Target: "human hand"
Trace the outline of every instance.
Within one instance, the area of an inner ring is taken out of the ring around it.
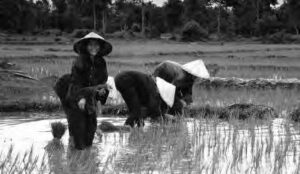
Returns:
[[[96,130],[96,135],[100,136],[98,137],[101,138],[102,138],[103,134],[102,130],[98,128]]]
[[[174,120],[175,118],[176,117],[170,114],[164,114],[165,118],[168,120]]]
[[[86,102],[86,100],[87,99],[83,98],[79,100],[81,101],[78,102],[78,107],[82,110],[84,110]]]
[[[110,84],[106,84],[107,86],[108,91],[109,90],[113,89],[113,88]]]
[[[103,88],[98,90],[97,89],[98,95],[102,96],[106,94],[106,90],[107,89]]]

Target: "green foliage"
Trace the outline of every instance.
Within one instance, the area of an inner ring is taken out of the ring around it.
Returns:
[[[43,30],[44,29],[48,26],[49,26],[50,9],[50,5],[48,1],[46,0],[40,0],[36,2],[36,12],[37,14],[36,19],[36,23],[39,30]]]
[[[67,4],[66,0],[52,0],[53,6],[54,4],[55,10],[58,12],[56,13],[63,14],[67,9]]]
[[[169,31],[173,31],[171,30],[181,25],[181,16],[183,12],[183,5],[181,1],[182,0],[168,0],[164,7],[165,11],[166,21],[167,22]]]
[[[72,37],[78,38],[82,38],[83,37],[90,32],[89,30],[85,29],[77,29],[75,30],[74,30],[72,35],[74,36]]]
[[[167,25],[165,21],[165,11],[164,7],[157,7],[152,4],[153,5],[149,5],[146,12],[146,19],[148,22],[148,27],[147,27],[149,31],[148,32],[148,36],[151,37],[159,37],[161,33],[165,33],[167,30]]]
[[[292,36],[292,35],[283,31],[278,31],[280,32],[277,32],[273,34],[267,36],[264,40],[265,41],[263,42],[276,44],[289,43],[295,42],[299,39]]]
[[[263,36],[268,34],[272,34],[277,32],[281,30],[283,30],[282,29],[279,22],[278,21],[276,16],[274,15],[265,15],[264,17],[258,20],[257,28],[258,35],[262,35]]]
[[[237,34],[243,35],[246,36],[252,36],[256,34],[259,35],[261,34],[260,27],[260,25],[268,25],[263,22],[269,23],[270,22],[270,18],[268,18],[274,15],[272,8],[271,10],[271,5],[275,5],[277,2],[277,0],[247,0],[241,1],[235,0],[231,0],[226,4],[233,8],[233,12],[235,17],[236,30]],[[271,31],[262,31],[268,33],[273,32]]]
[[[7,0],[1,0],[0,3],[0,14],[1,28],[9,30],[16,31],[20,33],[27,31],[33,30],[36,24],[35,25],[35,20],[31,20],[36,17],[36,11],[35,4],[29,1],[23,0],[17,0],[13,1]]]
[[[195,20],[196,21],[202,26],[207,26],[209,22],[212,18],[210,18],[210,16],[206,7],[208,6],[208,1],[206,0],[184,0],[183,5],[184,3],[184,15],[185,21]]]
[[[119,29],[126,30],[132,27],[133,24],[137,23],[141,23],[141,8],[131,1],[121,0],[117,0],[115,3],[116,9],[116,13],[115,22],[119,27]]]
[[[141,30],[141,28],[139,24],[135,23],[131,26],[131,31],[134,32],[140,32]]]
[[[53,0],[51,4],[49,0],[38,0],[34,1],[22,0],[0,0],[0,29],[12,32],[20,32],[18,33],[30,32],[36,34],[45,30],[54,28],[62,31],[71,32],[75,29],[82,28],[92,29],[93,28],[97,30],[101,27],[103,32],[114,33],[120,31],[130,31],[140,32],[144,28],[146,36],[151,37],[158,37],[160,34],[168,32],[175,33],[189,21],[195,21],[207,31],[213,34],[219,33],[222,36],[233,37],[237,35],[245,37],[272,35],[283,30],[288,33],[299,33],[300,19],[300,13],[298,9],[300,8],[300,1],[296,0],[288,0],[279,8],[272,8],[271,6],[276,4],[278,0],[177,0],[169,0],[161,7],[157,7],[153,2],[137,0]],[[144,19],[144,27],[142,25],[142,19]],[[137,26],[141,26],[139,30]]]
[[[288,0],[287,2],[289,17],[290,17],[290,21],[295,29],[296,30],[296,34],[299,34],[299,29],[298,29],[300,25],[300,20],[299,22],[300,14],[300,10],[299,12],[300,5],[300,1],[296,0]]]
[[[184,26],[182,30],[182,40],[185,41],[196,41],[201,40],[208,37],[208,32],[203,28],[195,21],[188,21]]]

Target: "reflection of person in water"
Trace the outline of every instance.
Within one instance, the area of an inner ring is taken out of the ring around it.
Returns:
[[[64,167],[62,166],[63,162],[63,155],[65,154],[65,150],[62,141],[61,143],[61,138],[64,134],[66,130],[66,126],[63,123],[59,122],[53,122],[55,123],[51,123],[51,130],[53,137],[53,139],[47,143],[46,147],[45,148],[46,151],[48,156],[48,161],[50,169],[50,171],[56,174],[64,173],[63,170]]]
[[[72,146],[68,146],[67,153],[66,152],[63,144],[61,138],[65,132],[66,127],[63,123],[59,122],[55,122],[51,124],[53,139],[49,141],[45,148],[48,156],[49,169],[50,169],[49,173],[59,174],[66,173],[99,173],[96,165],[100,163],[98,158],[97,158],[99,153],[97,148],[89,148],[83,151],[74,151],[74,148]]]
[[[75,149],[82,149],[91,146],[93,141],[97,125],[97,101],[101,101],[101,104],[105,104],[109,92],[106,83],[108,76],[106,62],[103,57],[109,54],[112,50],[111,44],[95,33],[91,32],[74,44],[74,51],[79,54],[79,55],[72,67],[71,74],[63,75],[58,81],[55,86],[55,90],[61,101],[64,110],[67,116],[69,131],[70,135],[74,138]]]
[[[49,142],[48,143],[46,147],[45,146],[46,151],[50,152],[53,151],[63,149],[63,145],[61,141],[61,139],[64,134],[66,130],[66,126],[63,123],[59,122],[54,122],[52,123],[51,124],[51,131],[53,136],[53,140]]]

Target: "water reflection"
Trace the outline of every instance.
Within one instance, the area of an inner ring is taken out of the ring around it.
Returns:
[[[0,122],[0,146],[4,153],[9,151],[10,145],[13,144],[15,154],[20,153],[26,153],[32,147],[34,153],[40,156],[46,155],[47,170],[53,173],[137,173],[143,172],[174,173],[263,173],[278,172],[289,173],[298,171],[300,164],[299,144],[300,140],[299,125],[287,121],[283,119],[279,119],[264,121],[242,121],[232,120],[225,122],[220,120],[198,119],[182,119],[178,123],[170,124],[151,124],[147,121],[144,128],[137,128],[133,129],[129,132],[122,132],[104,133],[102,137],[96,136],[92,147],[83,151],[78,151],[69,146],[69,142],[68,131],[61,141],[52,138],[50,127],[50,123],[60,121],[66,124],[66,120],[61,118],[64,115],[59,113],[53,119],[38,118],[37,114],[33,112],[32,117],[28,116],[25,121],[22,117],[1,117]],[[122,125],[126,118],[99,118],[98,122],[105,120],[117,125]]]
[[[65,155],[65,150],[64,146],[61,141],[57,139],[52,139],[54,140],[49,141],[45,147],[45,151],[47,152],[48,161],[49,165],[49,170],[55,174],[66,173],[64,170],[65,170],[63,166],[64,166],[64,161],[66,161]]]

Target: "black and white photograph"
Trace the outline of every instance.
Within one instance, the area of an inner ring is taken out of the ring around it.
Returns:
[[[172,174],[177,173],[192,174],[300,174],[300,0],[0,0],[0,174]]]

